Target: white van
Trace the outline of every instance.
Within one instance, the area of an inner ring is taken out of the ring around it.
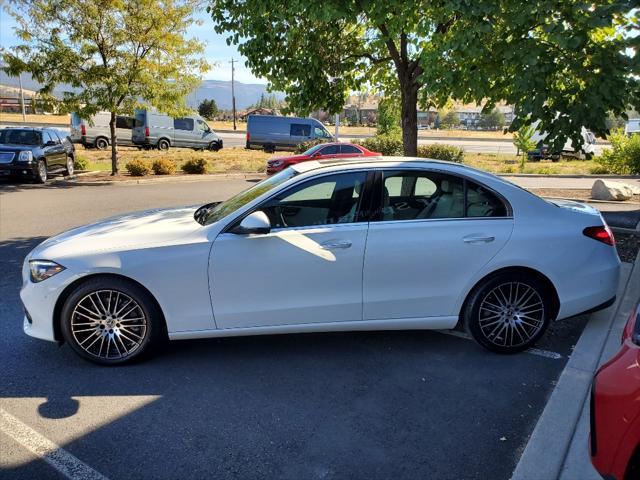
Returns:
[[[103,150],[108,148],[111,142],[110,123],[111,116],[110,112],[100,112],[87,119],[83,119],[76,113],[71,113],[70,128],[70,136],[73,143],[81,144],[87,148],[97,148]],[[117,144],[124,146],[132,146],[132,131],[134,124],[134,116],[118,115],[116,118],[116,128]]]
[[[157,112],[146,110],[135,110],[135,124],[132,135],[133,143],[138,146],[145,148],[157,148],[161,150],[167,150],[172,147],[183,147],[197,149],[207,149],[216,151],[223,148],[223,141],[208,125],[204,119],[198,115],[176,118]]]
[[[546,132],[541,132],[536,129],[532,139],[538,145],[537,149],[532,152],[528,152],[529,159],[538,160],[542,158],[549,158],[555,161],[560,159],[562,155],[574,156],[581,159],[595,155],[595,146],[596,140],[595,135],[584,127],[581,130],[583,141],[581,148],[575,149],[571,139],[567,139],[561,151],[557,151],[551,152],[544,141],[548,135]],[[536,128],[539,122],[534,122],[532,127]]]

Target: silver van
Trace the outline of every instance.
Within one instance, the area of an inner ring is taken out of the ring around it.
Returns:
[[[263,149],[267,152],[273,152],[277,150],[294,150],[297,145],[304,142],[317,139],[329,141],[335,141],[334,137],[329,133],[321,122],[312,118],[259,115],[249,115],[247,123],[246,144],[246,149]]]
[[[167,150],[171,147],[183,147],[197,149],[207,149],[216,151],[223,148],[223,141],[208,125],[204,119],[198,115],[176,118],[156,112],[147,110],[135,110],[135,125],[133,129],[132,139],[134,144],[146,148],[157,148],[161,150]]]
[[[112,115],[108,112],[100,112],[88,119],[81,118],[77,113],[71,113],[70,130],[70,136],[73,143],[81,144],[87,148],[97,148],[103,150],[109,148],[111,136],[109,123]],[[134,116],[117,115],[116,120],[116,126],[117,144],[124,146],[132,146],[132,131],[134,124]]]

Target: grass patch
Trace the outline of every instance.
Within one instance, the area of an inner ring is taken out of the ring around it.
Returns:
[[[465,153],[464,164],[493,173],[506,174],[522,173],[529,174],[545,174],[549,175],[564,174],[589,174],[594,165],[593,160],[561,160],[558,162],[545,161],[535,162],[526,162],[524,171],[520,173],[520,163],[521,157],[517,157],[513,155],[483,154],[479,153]]]

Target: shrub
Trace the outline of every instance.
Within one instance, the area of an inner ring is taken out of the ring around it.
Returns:
[[[74,169],[77,170],[87,170],[89,163],[87,159],[81,156],[77,155],[74,159]]]
[[[320,139],[316,139],[314,140],[307,141],[301,143],[296,146],[295,153],[299,154],[303,153],[312,147],[319,144],[327,142],[325,141],[327,140]]]
[[[170,175],[176,173],[176,166],[174,162],[170,160],[166,159],[156,159],[152,165],[153,172],[157,175]]]
[[[507,174],[509,174],[516,173],[516,169],[512,166],[505,166],[500,169],[500,173]]]
[[[608,174],[610,173],[609,168],[604,165],[598,165],[591,167],[589,170],[590,174],[595,175],[599,175]]]
[[[418,146],[418,157],[441,160],[458,163],[462,163],[464,159],[464,152],[462,148],[451,145],[443,144],[433,144],[429,145],[424,145]]]
[[[372,151],[381,153],[381,154],[386,156],[403,155],[403,145],[401,137],[398,135],[376,135],[376,136],[368,138],[361,142],[360,145]]]
[[[198,159],[193,159],[189,160],[183,164],[181,168],[185,173],[190,174],[202,174],[206,173],[207,167],[207,161],[202,158]]]
[[[605,168],[611,173],[626,175],[633,175],[640,174],[640,135],[634,135],[628,138],[621,129],[610,135],[609,140],[610,140],[612,149],[605,149],[600,157],[596,158],[597,163],[601,166]]]
[[[148,160],[138,159],[133,159],[127,163],[125,167],[129,173],[133,176],[143,176],[148,175],[151,171],[151,164]]]

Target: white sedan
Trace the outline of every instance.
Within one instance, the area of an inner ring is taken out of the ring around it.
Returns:
[[[620,264],[611,232],[596,209],[575,202],[547,201],[495,176],[454,163],[396,158],[382,158],[364,161],[305,162],[294,166],[221,203],[129,214],[68,231],[41,243],[25,258],[21,296],[25,307],[24,332],[40,339],[68,343],[81,357],[104,365],[128,362],[163,344],[163,340],[302,332],[416,329],[450,329],[461,323],[484,348],[503,353],[518,352],[537,342],[551,321],[611,305],[616,293]]]

